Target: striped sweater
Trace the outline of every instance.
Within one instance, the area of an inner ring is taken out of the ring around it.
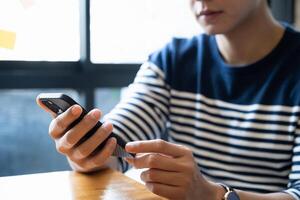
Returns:
[[[121,101],[105,118],[114,124],[114,132],[122,137],[125,141],[146,140],[158,138],[164,138],[171,142],[184,145],[193,150],[195,159],[202,174],[212,181],[224,183],[238,189],[262,193],[275,192],[286,192],[292,195],[295,199],[300,200],[300,53],[300,34],[287,26],[284,37],[272,52],[258,62],[246,66],[234,67],[224,62],[219,52],[214,36],[199,35],[189,39],[174,39],[161,50],[150,55],[148,61],[142,65],[134,81],[129,87],[126,95]]]

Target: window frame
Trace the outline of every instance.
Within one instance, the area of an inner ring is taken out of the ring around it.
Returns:
[[[84,106],[88,109],[92,109],[95,104],[95,92],[97,88],[112,87],[124,87],[132,82],[141,64],[142,63],[128,64],[99,64],[91,62],[90,46],[90,30],[89,26],[90,22],[90,0],[79,0],[80,18],[80,60],[72,62],[56,62],[34,61],[0,61],[0,89],[46,89],[53,88],[62,89],[64,88],[78,91],[84,102]],[[272,0],[270,4],[276,18],[292,23],[294,22],[294,0]]]

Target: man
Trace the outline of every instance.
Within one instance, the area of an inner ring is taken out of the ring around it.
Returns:
[[[126,150],[138,155],[134,158],[125,160],[136,168],[149,168],[140,175],[149,190],[159,195],[170,199],[227,200],[287,200],[300,199],[299,162],[300,144],[300,80],[300,58],[300,34],[286,25],[280,24],[272,17],[266,0],[205,0],[201,1],[191,0],[191,7],[198,21],[205,33],[189,39],[175,39],[159,52],[153,53],[139,71],[134,82],[129,88],[128,94],[106,117],[106,122],[92,137],[82,144],[75,145],[85,133],[93,127],[102,115],[98,109],[93,109],[78,125],[67,131],[67,127],[82,113],[80,106],[74,106],[51,122],[49,131],[57,146],[58,151],[66,155],[74,170],[88,172],[108,167],[119,167],[117,159],[111,156],[117,141],[113,138],[109,139],[104,149],[95,155],[90,153],[113,131],[127,141]],[[168,141],[158,140],[166,132]],[[123,171],[128,167],[123,161]]]

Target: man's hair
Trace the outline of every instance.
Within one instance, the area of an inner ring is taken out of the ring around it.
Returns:
[[[271,0],[267,0],[268,5],[271,6]]]

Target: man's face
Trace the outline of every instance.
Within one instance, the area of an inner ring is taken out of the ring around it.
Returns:
[[[225,34],[231,31],[247,20],[249,20],[260,8],[264,4],[266,0],[201,0],[203,1],[195,0],[191,0],[191,7],[194,14],[198,22],[207,34]]]

